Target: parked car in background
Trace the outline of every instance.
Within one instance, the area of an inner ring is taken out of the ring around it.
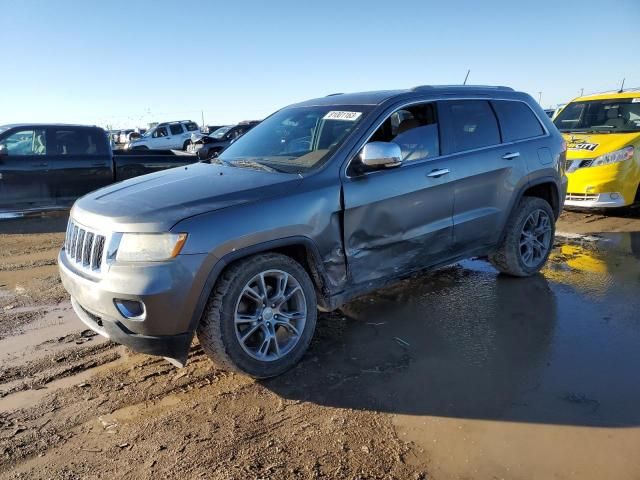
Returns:
[[[143,135],[139,138],[133,140],[127,145],[126,149],[167,149],[186,150],[191,141],[191,132],[199,132],[199,126],[194,122],[187,119],[182,121],[164,122],[157,125],[150,129]]]
[[[126,130],[121,130],[119,134],[119,138],[117,143],[122,144],[126,144],[129,142],[129,138],[130,134],[134,133],[136,131],[133,129],[124,129]]]
[[[578,97],[565,106],[555,117],[554,123],[563,134],[568,145],[566,171],[569,181],[566,205],[572,207],[599,208],[624,207],[640,200],[640,90],[627,90]]]
[[[552,109],[544,109],[545,114],[550,118],[553,118],[554,115],[556,110],[555,108],[550,108]]]
[[[110,143],[110,137],[103,129],[93,126],[50,124],[16,124],[0,126],[0,213],[68,207],[79,197],[89,192],[118,181],[136,176],[198,161],[195,156],[186,154],[176,155],[171,151],[132,151],[113,154]]]
[[[453,86],[445,87],[423,86],[408,90],[333,95],[293,105],[273,114],[209,162],[130,180],[80,198],[71,211],[65,244],[58,257],[61,278],[78,316],[89,328],[135,350],[173,359],[174,364],[184,365],[195,332],[204,351],[220,366],[261,378],[281,374],[299,361],[310,344],[316,324],[317,308],[332,310],[354,297],[416,272],[452,263],[473,256],[487,256],[498,271],[515,276],[531,276],[543,267],[553,246],[555,223],[562,209],[566,188],[564,172],[566,144],[554,125],[532,97],[505,87]],[[94,252],[96,239],[106,246],[91,265],[84,261],[85,251]]]
[[[195,153],[194,144],[204,137],[212,135],[219,130],[223,129],[228,130],[232,126],[220,126],[213,130],[207,133],[207,132],[200,131],[192,133],[190,138],[191,142],[187,149],[188,152]]]
[[[202,133],[207,135],[212,133],[220,128],[224,126],[225,125],[208,125],[202,129]]]
[[[194,142],[187,151],[197,154],[199,159],[207,159],[212,158],[219,154],[233,142],[257,125],[260,121],[246,121],[230,127],[222,127],[211,134],[207,136],[202,137]]]

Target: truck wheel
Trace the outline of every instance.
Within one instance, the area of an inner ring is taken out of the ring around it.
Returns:
[[[188,146],[192,144],[191,140],[188,140],[184,142],[182,150],[185,151],[187,150]]]
[[[214,288],[197,331],[198,338],[203,349],[215,364],[225,369],[239,371],[255,378],[266,378],[280,375],[294,366],[307,350],[315,329],[317,313],[317,304],[314,286],[309,276],[302,266],[291,258],[281,254],[269,253],[252,256],[235,263],[224,272]]]
[[[503,273],[514,276],[521,277],[531,276],[540,270],[547,260],[553,246],[555,231],[554,214],[548,202],[543,199],[534,197],[524,197],[512,214],[507,224],[504,238],[501,244],[495,252],[488,257],[490,261],[496,269]]]

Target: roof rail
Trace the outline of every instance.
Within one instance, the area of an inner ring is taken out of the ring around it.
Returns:
[[[340,93],[332,93],[325,96],[327,97],[341,95],[344,93],[342,92],[338,92]]]
[[[470,89],[475,89],[473,88],[482,89],[488,89],[508,91],[514,91],[514,89],[510,87],[506,86],[477,85],[463,85],[458,84],[454,85],[420,85],[412,88],[411,91],[420,91],[434,89],[447,89],[451,88]]]

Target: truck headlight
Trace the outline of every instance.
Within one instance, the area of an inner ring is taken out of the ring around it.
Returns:
[[[118,248],[116,258],[117,261],[134,261],[143,262],[164,261],[175,257],[179,254],[183,247],[187,237],[187,233],[123,233]]]
[[[623,148],[600,156],[594,159],[594,160],[590,166],[600,166],[615,163],[621,162],[633,158],[634,152],[633,146],[628,146]]]

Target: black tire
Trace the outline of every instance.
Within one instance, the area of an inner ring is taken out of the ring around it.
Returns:
[[[308,274],[300,264],[285,255],[273,253],[255,255],[239,261],[225,270],[215,285],[197,330],[197,335],[203,349],[215,364],[223,369],[240,372],[255,378],[266,378],[280,375],[297,364],[307,350],[314,333],[317,317],[317,302],[314,286]],[[306,321],[295,346],[280,359],[269,361],[260,361],[249,355],[243,348],[236,334],[235,313],[242,291],[247,283],[258,274],[271,270],[280,270],[294,277],[303,291],[306,304]]]
[[[143,145],[144,146],[135,146],[130,149],[132,150],[146,150],[150,149],[148,147]]]
[[[489,255],[489,260],[496,269],[502,273],[518,277],[527,277],[535,274],[544,266],[553,247],[553,241],[555,234],[555,219],[552,208],[546,200],[535,197],[523,197],[516,209],[512,213],[510,219],[508,220],[504,237],[500,245],[496,251]],[[545,212],[550,220],[551,233],[549,245],[543,257],[533,265],[527,265],[522,257],[520,243],[523,230],[525,223],[531,214],[539,209]]]
[[[185,151],[187,150],[188,146],[192,143],[191,140],[188,140],[184,142],[182,150]]]

